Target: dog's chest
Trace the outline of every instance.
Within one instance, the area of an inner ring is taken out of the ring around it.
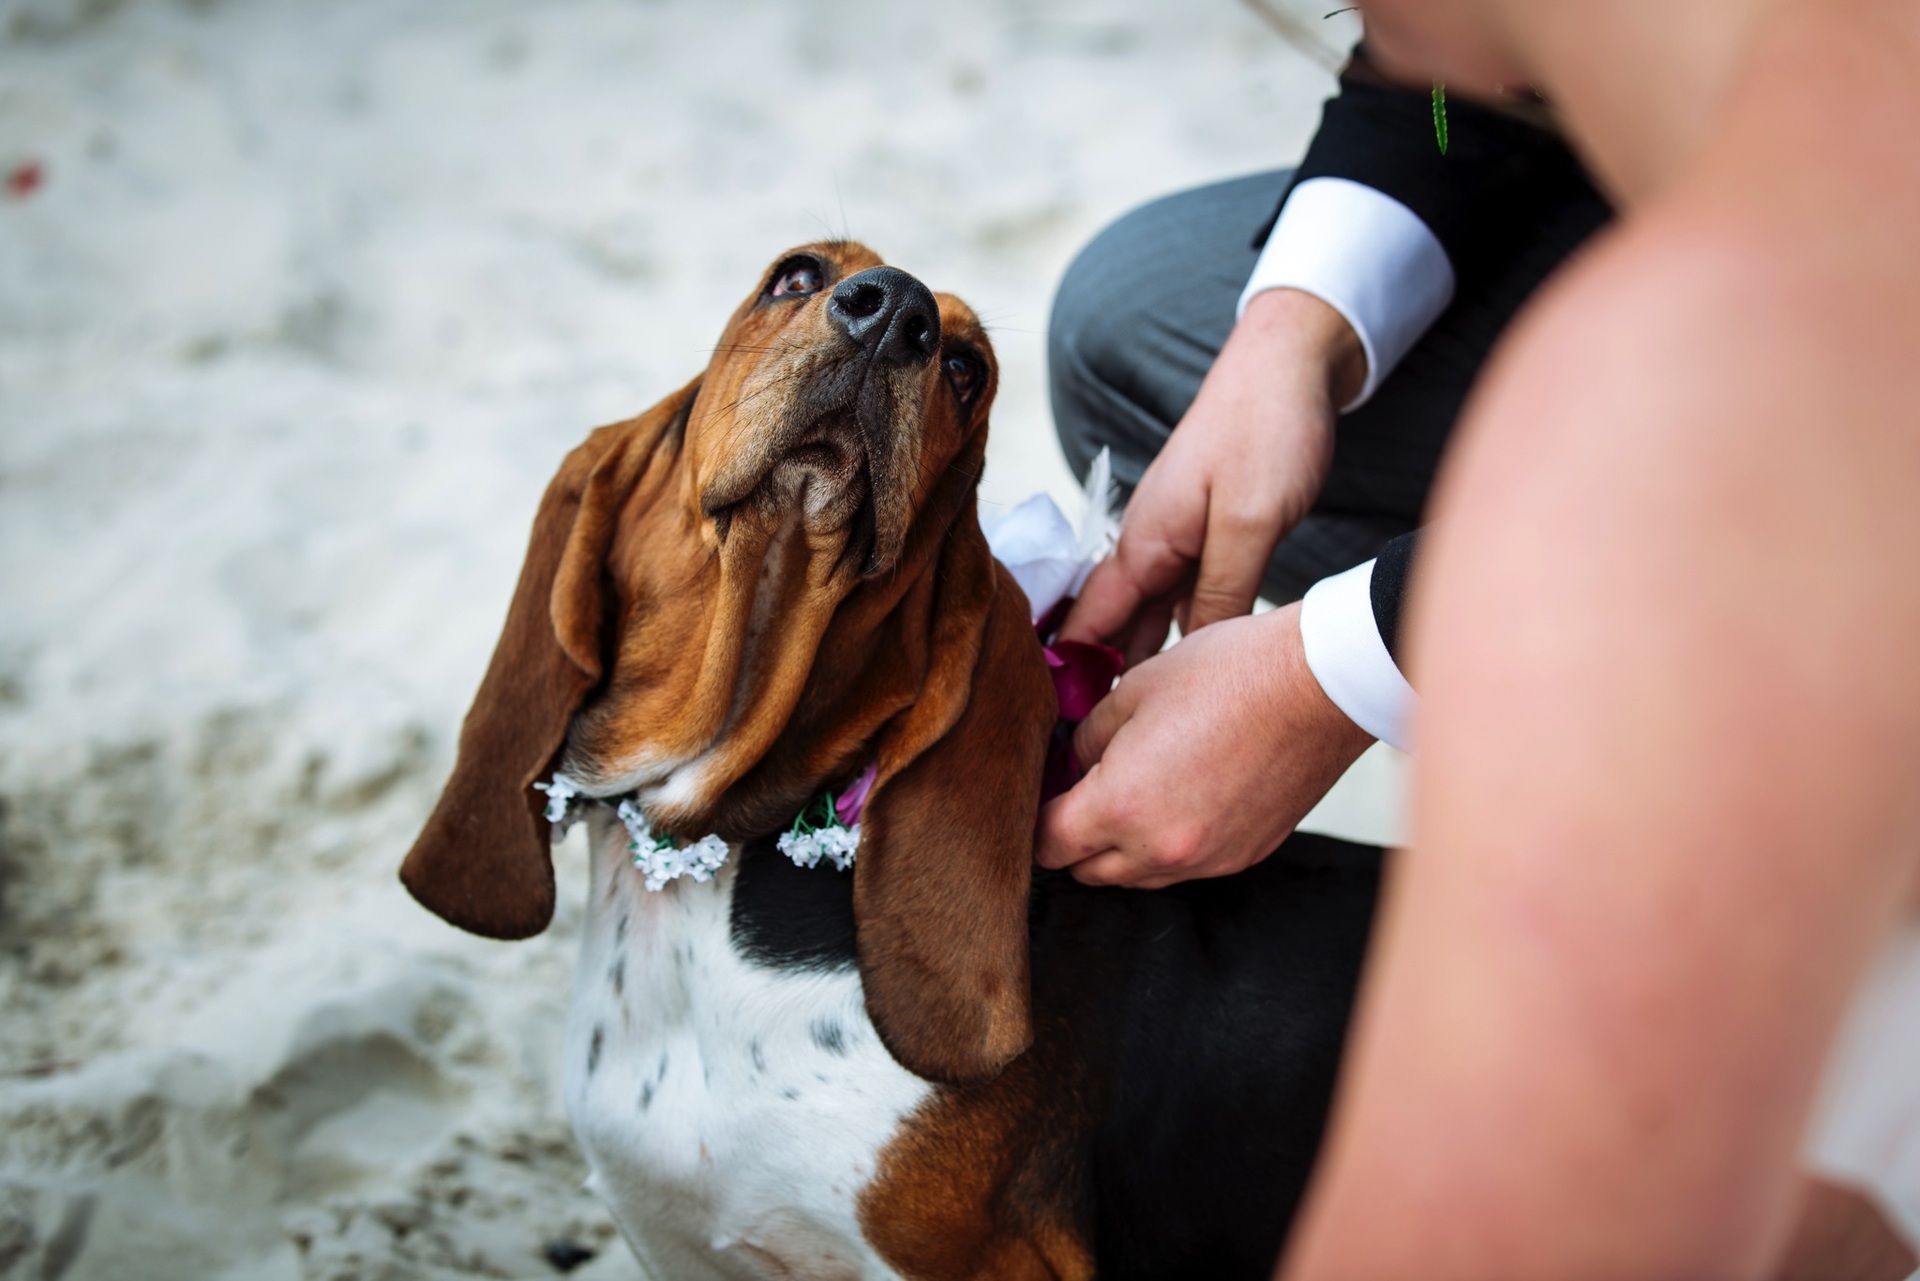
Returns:
[[[629,864],[624,831],[598,815],[591,822],[592,880],[583,949],[569,1014],[564,1073],[568,1112],[592,1170],[592,1182],[651,1275],[666,1281],[762,1277],[861,1278],[894,1276],[862,1237],[855,1207],[880,1152],[931,1087],[896,1064],[871,1028],[856,969],[780,968],[754,962],[735,946],[730,925],[738,856],[709,884],[675,881],[662,891],[647,892]]]

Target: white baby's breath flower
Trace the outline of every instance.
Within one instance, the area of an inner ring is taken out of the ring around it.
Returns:
[[[701,883],[710,881],[719,868],[724,864],[729,854],[729,847],[726,841],[716,834],[709,834],[681,850],[686,875]]]
[[[578,806],[574,803],[581,794],[577,784],[562,773],[555,772],[549,783],[534,782],[533,787],[546,793],[548,798],[545,810],[545,816],[548,822],[558,827],[560,836],[564,836],[578,816]]]
[[[835,824],[830,826],[804,831],[790,830],[780,835],[776,842],[777,848],[799,867],[815,868],[824,859],[843,872],[852,865],[859,838],[859,825],[850,828]]]
[[[815,834],[820,850],[836,869],[844,871],[852,866],[859,841],[859,826],[850,827],[838,826],[826,828]]]
[[[629,832],[630,837],[636,846],[650,846],[654,839],[650,823],[633,799],[629,797],[621,800],[616,807],[615,813]]]
[[[647,890],[660,891],[670,881],[686,876],[703,883],[710,881],[729,856],[730,846],[718,834],[709,834],[684,847],[676,847],[668,840],[655,834],[644,813],[630,797],[619,802],[615,812],[628,831],[633,864],[642,873]]]
[[[647,890],[659,891],[676,878],[687,877],[702,884],[711,881],[730,856],[731,846],[716,833],[677,848],[669,839],[657,833],[636,800],[629,795],[615,802],[610,798],[600,803],[613,804],[615,814],[627,830],[633,866],[642,873]],[[822,797],[827,825],[813,828],[804,813],[776,840],[778,850],[801,868],[814,868],[824,860],[843,872],[853,865],[860,838],[859,823],[848,826],[832,818],[833,797]],[[557,773],[550,784],[535,784],[549,795],[548,815],[551,822],[572,821],[590,797],[583,796],[574,782]]]
[[[818,833],[812,832],[803,833],[790,830],[781,834],[777,840],[777,848],[799,867],[807,868],[817,866],[822,854]]]
[[[662,890],[668,881],[675,879],[682,874],[684,867],[679,852],[669,846],[657,847],[643,847],[637,844],[632,847],[634,867],[643,874],[645,887],[652,892]]]

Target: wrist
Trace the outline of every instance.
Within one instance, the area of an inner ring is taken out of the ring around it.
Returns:
[[[1336,407],[1350,403],[1366,384],[1368,369],[1366,352],[1357,333],[1341,313],[1315,295],[1296,288],[1278,287],[1263,290],[1249,299],[1235,330],[1263,346],[1283,344],[1301,355],[1323,377],[1330,403]]]
[[[1260,619],[1269,631],[1273,661],[1270,667],[1273,696],[1286,720],[1303,725],[1311,739],[1324,745],[1327,751],[1351,761],[1375,741],[1375,736],[1355,722],[1326,692],[1308,662],[1300,622],[1301,602],[1294,602],[1264,614]]]

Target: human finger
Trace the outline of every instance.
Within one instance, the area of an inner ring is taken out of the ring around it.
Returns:
[[[1113,555],[1094,568],[1060,632],[1062,639],[1105,643],[1126,632],[1144,603],[1174,591],[1192,571],[1193,558],[1181,552],[1150,514],[1125,523]]]
[[[1182,627],[1184,635],[1226,618],[1249,613],[1281,531],[1279,520],[1250,509],[1228,496],[1216,494],[1210,501],[1206,537],[1197,574]]]
[[[1122,650],[1126,670],[1132,670],[1159,653],[1165,646],[1175,613],[1176,603],[1183,599],[1177,593],[1150,602],[1142,607],[1124,641],[1116,646]]]
[[[1090,772],[1100,763],[1114,735],[1133,715],[1138,705],[1142,682],[1135,676],[1122,678],[1106,696],[1099,701],[1075,729],[1073,740],[1074,754],[1083,769]]]
[[[1144,870],[1135,858],[1120,850],[1114,849],[1097,854],[1074,864],[1068,869],[1073,878],[1088,886],[1117,886],[1133,888],[1153,888],[1142,883]]]
[[[1094,567],[1069,611],[1059,630],[1059,639],[1088,643],[1103,643],[1125,631],[1145,599],[1138,584],[1134,582],[1116,556],[1103,561]]]
[[[1046,869],[1065,869],[1112,848],[1098,831],[1098,804],[1095,795],[1101,787],[1090,774],[1042,808],[1036,830],[1035,862]]]

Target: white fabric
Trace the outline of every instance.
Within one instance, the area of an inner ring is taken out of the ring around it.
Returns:
[[[1313,294],[1340,313],[1356,332],[1367,358],[1367,376],[1361,391],[1342,411],[1362,405],[1454,298],[1455,271],[1437,237],[1411,208],[1373,188],[1342,178],[1314,178],[1293,188],[1239,300],[1236,316],[1243,314],[1250,299],[1264,290],[1287,287]]]
[[[1103,447],[1089,468],[1080,530],[1076,529],[1049,495],[1043,492],[1029,497],[985,531],[992,554],[1010,571],[1028,598],[1033,622],[1043,619],[1062,599],[1078,595],[1094,565],[1111,553],[1118,537],[1119,519],[1114,509],[1116,491],[1112,482],[1110,449]]]
[[[1027,596],[1034,621],[1042,617],[1073,589],[1081,574],[1081,562],[1075,553],[1077,538],[1074,528],[1049,495],[1041,492],[1023,501],[988,531],[989,546],[994,556],[1009,570]]]
[[[1363,730],[1403,751],[1410,750],[1409,727],[1416,696],[1388,652],[1374,619],[1370,588],[1374,561],[1316,583],[1304,597],[1299,619],[1306,662],[1330,700]]]

